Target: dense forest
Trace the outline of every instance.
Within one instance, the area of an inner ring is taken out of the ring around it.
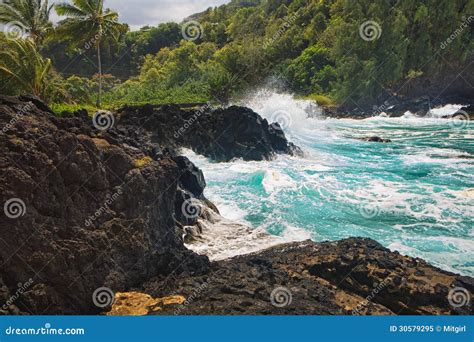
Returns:
[[[468,93],[474,83],[474,73],[464,73],[462,77],[455,77],[472,66],[474,51],[473,29],[474,0],[233,0],[229,3],[191,16],[180,23],[164,23],[153,27],[147,26],[132,32],[126,24],[121,24],[118,14],[98,0],[73,0],[71,4],[49,5],[47,0],[10,0],[0,4],[0,20],[4,28],[0,38],[1,45],[0,62],[1,92],[11,94],[32,93],[52,103],[61,104],[117,107],[124,104],[182,102],[226,101],[245,93],[249,89],[274,80],[299,96],[308,96],[326,104],[369,105],[395,95],[414,95],[425,92],[434,97],[448,87],[455,93]],[[60,15],[61,21],[54,26],[50,20],[52,10]],[[453,81],[446,81],[450,74]]]

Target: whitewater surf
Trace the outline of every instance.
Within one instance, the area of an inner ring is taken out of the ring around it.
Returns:
[[[206,226],[203,240],[188,246],[200,253],[205,253],[216,259],[252,252],[281,242],[311,239],[315,241],[336,240],[355,236],[372,238],[389,248],[414,257],[420,257],[441,268],[467,275],[474,275],[474,139],[474,128],[471,122],[440,119],[460,107],[456,105],[433,109],[430,116],[421,118],[409,113],[400,118],[391,118],[379,114],[364,120],[323,118],[321,110],[314,102],[294,99],[291,95],[262,90],[240,104],[251,108],[270,122],[279,122],[288,138],[304,150],[305,157],[278,156],[275,160],[262,162],[245,162],[239,159],[228,163],[214,163],[188,150],[184,153],[203,170],[208,184],[205,195],[217,205],[223,217]],[[391,140],[391,143],[376,143],[358,140],[369,135]]]

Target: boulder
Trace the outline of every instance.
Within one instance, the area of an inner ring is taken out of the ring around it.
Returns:
[[[472,294],[474,290],[474,279],[441,270],[420,259],[401,255],[397,252],[392,252],[371,239],[351,238],[339,241],[317,243],[309,241],[280,245],[266,250],[213,263],[209,272],[195,276],[180,276],[169,281],[159,277],[146,283],[140,290],[153,296],[166,296],[178,294],[190,299],[177,310],[184,315],[409,315],[472,315],[474,311]],[[165,309],[149,314],[170,315],[178,309]]]
[[[192,194],[202,194],[205,183],[201,172],[184,158],[176,158],[163,154],[153,154],[153,145],[135,140],[132,134],[127,136],[118,130],[103,132],[95,129],[86,118],[56,118],[36,100],[0,97],[0,127],[5,127],[0,134],[0,203],[2,207],[0,218],[0,302],[10,304],[1,311],[10,313],[53,314],[95,314],[103,309],[94,305],[93,294],[97,288],[106,287],[115,292],[120,292],[142,283],[151,277],[183,272],[200,272],[208,268],[208,257],[200,256],[186,249],[183,242],[183,231],[176,224],[174,217],[176,194],[182,190]],[[31,284],[25,289],[17,284],[24,284],[31,279]]]
[[[182,147],[190,148],[197,153],[217,161],[224,162],[237,158],[245,160],[270,160],[277,154],[301,155],[302,151],[292,143],[288,142],[280,126],[276,123],[270,125],[266,120],[248,108],[234,106],[212,110],[209,106],[196,109],[182,109],[177,106],[170,105],[162,106],[152,106],[148,105],[139,107],[125,107],[120,110],[120,117],[119,126],[136,126],[141,127],[150,132],[152,140],[160,144],[177,148]]]
[[[374,136],[370,137],[366,137],[360,138],[357,139],[368,142],[375,142],[384,143],[388,143],[393,142],[389,139],[385,139],[380,137]]]

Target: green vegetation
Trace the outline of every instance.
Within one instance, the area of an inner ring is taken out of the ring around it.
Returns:
[[[85,110],[89,113],[87,114],[92,117],[94,113],[95,113],[99,110],[97,107],[89,105],[81,104],[56,103],[52,103],[51,108],[54,112],[60,115],[64,113],[73,113],[79,110]]]
[[[46,35],[51,32],[53,26],[50,20],[50,15],[52,8],[48,1],[36,0],[9,0],[0,2],[0,22],[7,24],[10,23],[15,23],[19,29],[23,30],[36,44],[42,42]]]
[[[33,13],[14,19],[24,24],[26,36],[14,45],[0,38],[9,51],[0,57],[0,78],[10,78],[13,70],[19,74],[15,79],[15,86],[3,90],[11,93],[32,92],[50,101],[78,106],[116,107],[124,104],[224,101],[243,93],[250,87],[261,85],[269,78],[282,78],[290,91],[326,105],[341,103],[350,97],[351,103],[371,104],[388,92],[397,92],[406,81],[411,80],[420,84],[442,82],[444,75],[464,70],[472,59],[474,44],[471,26],[459,29],[474,12],[474,0],[372,0],[234,0],[227,4],[193,15],[190,19],[200,23],[199,36],[190,41],[184,39],[181,24],[167,23],[130,32],[113,11],[103,8],[103,0],[73,0],[73,4],[61,4],[55,7],[58,14],[68,16],[53,29],[49,21],[49,6],[47,1],[17,0],[0,5],[0,22],[7,22],[29,2]],[[22,65],[11,66],[25,53],[33,55],[27,69]],[[42,56],[25,50],[35,46],[22,43],[31,38]],[[33,82],[25,82],[28,71],[35,76]],[[454,32],[459,32],[448,44],[444,43]],[[99,62],[98,71],[91,61],[95,59]],[[50,59],[53,68],[45,68]],[[7,6],[15,10],[8,13]],[[52,84],[57,91],[51,92]]]
[[[12,87],[22,92],[30,93],[36,96],[46,98],[52,85],[51,78],[48,77],[51,66],[51,61],[42,57],[36,48],[35,44],[30,40],[7,40],[2,44],[2,48],[0,52],[0,72],[7,77],[9,77],[10,83]]]
[[[118,41],[120,35],[128,30],[128,26],[118,23],[118,14],[108,9],[103,9],[103,0],[73,0],[73,4],[63,3],[55,6],[56,12],[60,15],[69,17],[63,20],[56,31],[57,35],[70,41],[74,42],[74,46],[86,49],[96,48],[98,67],[98,75],[99,85],[96,106],[100,107],[101,103],[102,85],[101,45],[107,43]]]

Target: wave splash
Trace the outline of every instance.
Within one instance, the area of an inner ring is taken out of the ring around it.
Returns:
[[[288,137],[305,151],[305,158],[282,156],[267,162],[247,162],[236,160],[229,163],[213,163],[187,150],[186,155],[204,171],[208,185],[205,195],[220,208],[223,216],[253,229],[252,234],[244,234],[238,229],[230,230],[228,220],[223,227],[214,228],[225,236],[225,241],[218,242],[235,255],[264,248],[275,242],[310,239],[317,241],[334,240],[355,236],[373,238],[387,247],[415,257],[421,257],[442,268],[464,274],[474,275],[474,176],[474,131],[472,123],[461,126],[452,125],[449,120],[437,118],[423,118],[407,115],[401,118],[390,118],[380,115],[364,120],[340,119],[324,119],[318,106],[310,101],[294,99],[291,95],[262,90],[239,104],[248,106],[271,122],[278,121]],[[388,144],[366,142],[357,139],[368,136],[379,136],[393,141]],[[216,259],[229,254],[216,252]],[[208,239],[205,244],[217,245]]]

